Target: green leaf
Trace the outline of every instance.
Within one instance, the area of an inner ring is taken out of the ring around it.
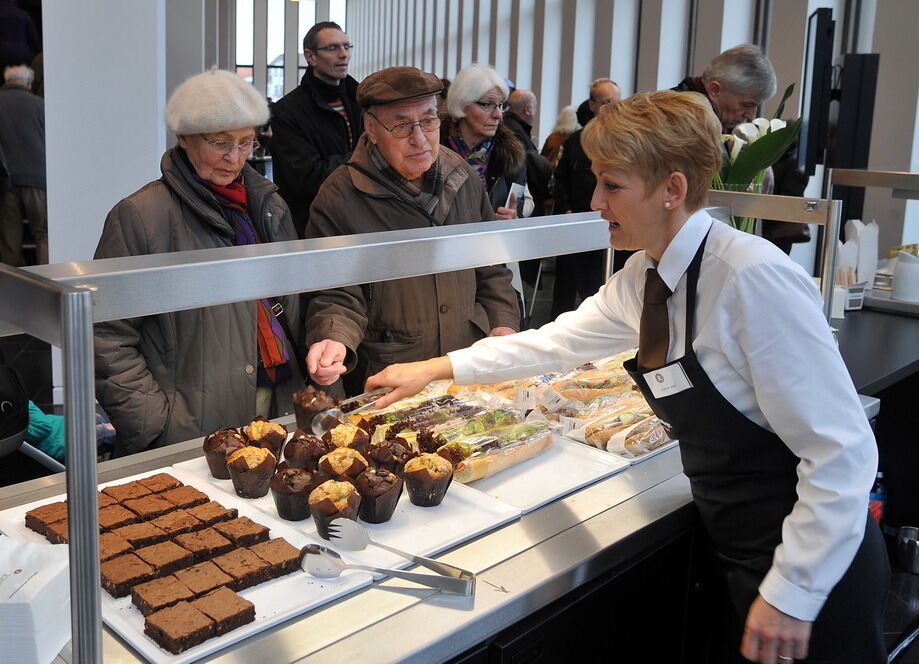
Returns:
[[[794,89],[794,83],[791,83],[786,89],[784,93],[780,103],[773,117],[775,119],[781,119],[784,109],[785,104],[792,94]]]
[[[801,118],[782,129],[768,134],[754,143],[747,146],[739,155],[732,166],[725,182],[729,184],[749,184],[759,172],[777,162],[797,137],[801,126]]]

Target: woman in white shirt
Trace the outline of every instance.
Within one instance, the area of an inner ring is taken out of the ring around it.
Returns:
[[[713,656],[782,664],[796,660],[864,663],[885,661],[882,617],[890,572],[880,532],[867,513],[867,497],[878,465],[875,441],[823,314],[819,292],[806,272],[768,242],[716,222],[703,210],[708,185],[721,164],[720,125],[707,100],[695,94],[665,91],[638,95],[606,108],[584,131],[582,141],[598,181],[591,205],[608,221],[612,247],[637,251],[597,294],[544,327],[501,338],[487,338],[468,348],[424,362],[392,366],[368,380],[367,388],[393,385],[396,389],[377,403],[382,406],[421,389],[430,380],[452,377],[458,383],[490,383],[563,369],[639,345],[638,357],[625,365],[657,415],[673,428],[696,504],[729,591],[736,632],[724,635],[726,653]]]

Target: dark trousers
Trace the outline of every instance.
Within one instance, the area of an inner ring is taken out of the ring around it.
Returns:
[[[48,259],[47,202],[46,190],[32,187],[13,186],[11,190],[0,194],[0,261],[16,267],[24,265],[25,261],[22,248],[23,238],[23,221],[27,218],[36,247],[38,264],[46,264]]]

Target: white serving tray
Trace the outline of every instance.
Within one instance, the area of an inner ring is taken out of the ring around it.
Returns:
[[[104,622],[149,661],[155,664],[184,664],[211,654],[267,628],[368,585],[372,582],[371,576],[364,572],[350,571],[335,579],[318,579],[298,570],[291,574],[243,590],[239,594],[255,604],[256,614],[255,621],[205,642],[178,655],[173,655],[160,647],[143,633],[144,617],[132,603],[130,596],[116,599],[103,590],[101,594],[102,617]],[[100,484],[99,488],[128,482],[160,472],[169,472],[186,484],[198,488],[228,508],[236,508],[241,516],[247,516],[268,527],[272,538],[282,537],[298,548],[314,541],[307,535],[254,509],[249,502],[235,496],[215,491],[205,483],[169,468],[165,468],[111,482]],[[12,537],[45,543],[45,538],[25,526],[25,513],[37,506],[65,499],[65,494],[0,511],[0,531]]]
[[[662,453],[678,445],[680,441],[673,440],[647,453],[637,456],[627,456],[613,452],[608,453],[612,455],[625,460],[631,465],[641,463]]]
[[[494,498],[510,504],[527,513],[563,496],[630,467],[629,462],[619,457],[584,444],[553,435],[553,443],[542,453],[494,476],[473,482],[469,486]]]
[[[370,532],[373,539],[418,555],[431,556],[518,518],[521,513],[520,509],[454,481],[450,486],[441,505],[434,507],[419,507],[411,504],[406,490],[402,495],[391,520],[381,524],[369,524],[361,522]],[[282,521],[286,526],[337,550],[346,561],[386,568],[403,568],[412,564],[409,560],[370,545],[364,551],[352,552],[335,547],[334,541],[326,542],[320,539],[312,518],[301,521]],[[188,483],[206,484],[236,498],[232,481],[215,479],[210,473],[204,456],[174,465],[178,479],[189,477]],[[237,498],[275,519],[280,520],[270,491],[265,497],[250,500]]]

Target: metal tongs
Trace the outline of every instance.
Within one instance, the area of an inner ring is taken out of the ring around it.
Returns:
[[[338,553],[327,547],[315,544],[310,544],[302,548],[302,566],[305,571],[319,578],[337,578],[345,569],[353,569],[382,574],[410,581],[440,590],[445,593],[464,595],[473,595],[475,586],[475,576],[467,572],[469,578],[459,578],[380,568],[365,565],[353,564],[345,562]]]
[[[312,434],[321,437],[330,429],[343,422],[344,411],[341,407],[369,399],[369,402],[352,410],[347,411],[349,415],[371,410],[376,402],[376,398],[392,391],[392,387],[381,387],[341,401],[337,407],[324,410],[316,414],[311,423]]]

